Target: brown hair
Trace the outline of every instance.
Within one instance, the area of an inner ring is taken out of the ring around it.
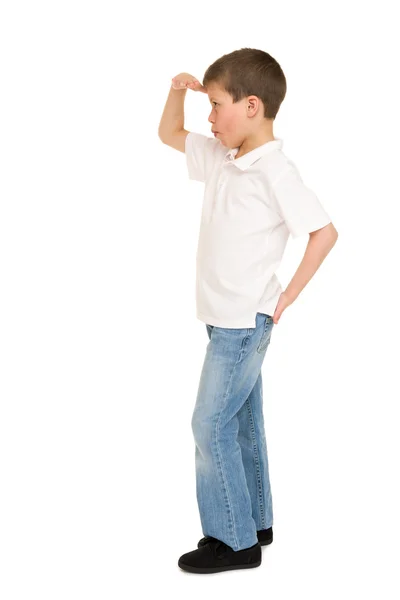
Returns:
[[[234,104],[249,95],[256,95],[264,104],[264,118],[274,119],[286,94],[286,78],[279,64],[270,54],[258,49],[243,48],[222,56],[208,67],[203,78],[203,86],[207,87],[213,81],[225,89],[232,97]]]

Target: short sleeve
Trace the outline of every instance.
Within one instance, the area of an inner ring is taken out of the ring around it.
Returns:
[[[219,140],[215,138],[211,138],[202,134],[195,132],[189,132],[186,137],[185,148],[186,161],[189,177],[190,179],[205,182],[210,172],[215,159],[215,154],[220,144]]]
[[[272,186],[272,192],[276,202],[278,211],[281,215],[287,226],[293,238],[315,231],[325,226],[331,222],[331,218],[325,210],[315,193],[305,185],[296,166],[292,162],[290,165],[278,178]]]

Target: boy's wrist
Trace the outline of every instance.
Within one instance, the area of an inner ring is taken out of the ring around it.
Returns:
[[[288,286],[283,292],[283,293],[290,304],[292,304],[299,294],[297,293]]]

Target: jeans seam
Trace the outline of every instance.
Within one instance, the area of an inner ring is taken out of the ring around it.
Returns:
[[[216,442],[217,454],[218,462],[217,460],[218,467],[221,467],[220,471],[223,484],[222,486],[225,496],[227,502],[227,506],[230,513],[230,520],[233,525],[233,536],[235,547],[237,547],[238,543],[236,535],[236,525],[229,496],[228,488],[224,480],[224,476],[223,471],[226,470],[225,466],[221,457],[219,450],[218,441],[219,425],[221,414],[223,409],[222,408],[218,415],[216,423]],[[226,399],[230,390],[233,376],[237,365],[240,361],[243,345],[242,341],[242,346],[240,354],[238,359],[233,367],[229,382],[224,397],[223,407],[227,406],[226,405]]]
[[[250,425],[250,429],[252,437],[253,453],[254,458],[256,467],[256,477],[258,504],[260,514],[261,524],[261,529],[265,528],[265,512],[263,500],[263,491],[262,480],[260,472],[259,453],[256,438],[254,424],[254,419],[250,400],[246,401],[247,406]]]

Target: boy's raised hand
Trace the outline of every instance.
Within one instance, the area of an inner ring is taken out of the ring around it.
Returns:
[[[186,89],[190,89],[194,91],[199,91],[207,94],[207,89],[193,76],[187,73],[181,73],[173,78],[172,79],[172,88],[179,90]]]

